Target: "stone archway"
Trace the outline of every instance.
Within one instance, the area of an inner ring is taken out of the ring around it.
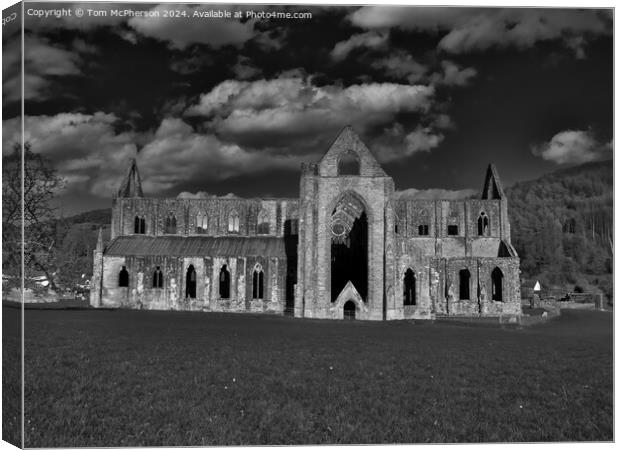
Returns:
[[[356,316],[356,307],[355,302],[351,301],[353,300],[349,300],[344,304],[343,311],[343,318],[346,320],[355,320]]]
[[[330,220],[331,242],[331,301],[335,302],[339,294],[348,283],[352,283],[363,301],[367,301],[368,291],[368,246],[369,226],[365,207],[361,200],[352,192],[346,192],[335,205],[332,211]]]
[[[354,285],[349,281],[339,294],[336,300],[331,307],[332,314],[332,318],[343,319],[349,318],[360,319],[364,319],[367,315],[368,309]]]

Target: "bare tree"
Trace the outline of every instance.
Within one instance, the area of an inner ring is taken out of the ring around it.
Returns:
[[[25,143],[22,170],[21,145],[16,143],[11,154],[3,157],[3,269],[5,273],[19,277],[21,264],[22,226],[24,231],[23,242],[25,277],[29,277],[35,272],[43,273],[50,282],[52,288],[56,288],[52,277],[55,241],[56,227],[55,208],[50,204],[55,193],[64,184],[48,160],[40,154],[33,152],[29,143]],[[22,174],[23,176],[23,193],[22,190]]]

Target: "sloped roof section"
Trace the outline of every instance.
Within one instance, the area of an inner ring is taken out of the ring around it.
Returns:
[[[138,170],[136,159],[132,157],[130,164],[127,174],[120,188],[118,193],[118,197],[122,198],[143,197],[143,193],[142,189],[140,176]]]
[[[350,154],[354,155],[358,158],[360,165],[360,176],[375,177],[383,177],[387,176],[374,156],[349,124],[342,129],[337,137],[319,163],[319,171],[322,176],[338,176],[338,162],[341,157],[346,154]]]
[[[286,258],[284,239],[276,237],[266,237],[224,236],[220,237],[206,236],[134,236],[119,236],[110,243],[103,254],[110,256],[182,256],[189,257],[212,256],[257,256]]]

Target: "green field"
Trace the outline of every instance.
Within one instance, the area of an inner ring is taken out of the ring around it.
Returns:
[[[375,323],[304,320],[285,317],[207,313],[82,310],[27,310],[25,322],[25,410],[26,447],[85,446],[304,444],[612,440],[613,378],[612,313],[597,311],[565,311],[560,319],[524,329],[437,323],[388,322]],[[4,307],[5,327],[16,322],[19,310]]]

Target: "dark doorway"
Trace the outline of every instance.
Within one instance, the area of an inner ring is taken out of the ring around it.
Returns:
[[[186,277],[186,293],[185,298],[196,298],[196,272],[193,265],[190,265],[187,270]]]
[[[219,286],[220,296],[221,298],[226,299],[230,298],[230,274],[228,270],[226,265],[223,266],[220,272]]]
[[[121,287],[128,287],[129,285],[129,274],[127,270],[126,271],[126,266],[122,266],[122,268],[119,274],[119,281],[118,286]]]
[[[344,304],[343,313],[343,318],[346,320],[355,320],[356,316],[356,306],[355,304],[351,299]]]
[[[287,219],[284,223],[284,241],[287,264],[285,288],[285,297],[286,299],[285,314],[294,314],[294,287],[297,282],[297,257],[298,235],[298,219]]]
[[[366,213],[362,212],[353,222],[349,232],[345,231],[349,225],[345,223],[334,222],[332,226],[331,259],[331,301],[335,301],[347,283],[351,281],[363,300],[367,300],[368,278],[368,223]],[[349,212],[349,217],[353,216]]]
[[[414,273],[411,269],[407,269],[405,273],[404,280],[404,305],[416,305],[416,281]]]

